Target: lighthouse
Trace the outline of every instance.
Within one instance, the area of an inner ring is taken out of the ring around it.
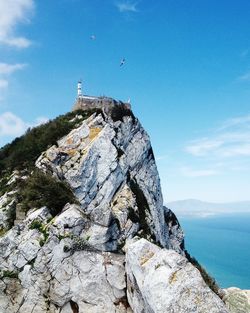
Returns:
[[[82,82],[83,81],[79,80],[77,86],[77,93],[79,99],[82,95]]]

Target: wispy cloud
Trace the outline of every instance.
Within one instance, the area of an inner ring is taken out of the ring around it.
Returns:
[[[125,1],[127,2],[122,1],[124,2],[119,2],[115,3],[115,4],[119,11],[123,13],[124,12],[135,12],[139,11],[137,9],[137,4],[139,3],[135,2],[131,2]]]
[[[246,127],[250,128],[250,113],[249,115],[238,117],[232,118],[225,121],[218,130],[223,130],[228,128],[228,129],[232,127],[238,127],[236,126],[242,127],[244,125]]]
[[[20,70],[27,66],[27,64],[12,64],[4,63],[0,63],[0,75],[7,75],[11,74],[16,71]]]
[[[0,63],[0,90],[7,90],[9,83],[8,79],[10,75],[17,71],[24,69],[27,65],[28,64],[24,64],[18,63],[16,64]],[[1,96],[0,101],[4,99]]]
[[[212,151],[222,146],[223,142],[221,139],[215,138],[211,139],[207,138],[204,138],[196,140],[190,142],[189,145],[186,146],[185,150],[189,153],[195,156],[203,156]]]
[[[6,112],[0,115],[0,137],[10,136],[14,136],[13,137],[22,135],[28,128],[34,127],[44,123],[48,121],[48,119],[44,117],[38,117],[35,121],[31,123],[23,121],[21,118],[11,112]]]
[[[221,158],[238,157],[250,156],[250,115],[234,118],[226,121],[219,127],[208,137],[197,139],[190,142],[185,146],[185,151],[197,157],[217,157]]]
[[[8,86],[8,81],[5,79],[0,79],[0,91],[2,89],[6,89]]]
[[[250,72],[246,72],[246,73],[238,77],[238,80],[243,81],[250,81]]]
[[[164,160],[168,158],[168,157],[167,153],[166,155],[160,155],[156,156],[156,159],[157,161]]]
[[[19,23],[30,23],[30,18],[33,12],[34,6],[34,0],[0,0],[0,44],[11,46],[18,48],[26,48],[31,45],[31,41],[24,37],[15,35],[16,27]]]
[[[28,128],[28,124],[26,124],[23,120],[12,113],[10,112],[6,112],[1,115],[0,116],[0,136],[18,136],[24,133],[27,128]]]
[[[188,167],[182,167],[180,170],[183,176],[190,177],[204,177],[217,175],[219,173],[215,170],[211,169],[195,169]]]

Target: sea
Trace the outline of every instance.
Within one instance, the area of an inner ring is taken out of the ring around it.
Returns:
[[[250,213],[245,213],[243,214],[229,214],[204,218],[178,217],[185,234],[185,245],[190,254],[196,258],[202,266],[203,265],[212,277],[214,277],[221,288],[236,287],[243,289],[250,289]]]

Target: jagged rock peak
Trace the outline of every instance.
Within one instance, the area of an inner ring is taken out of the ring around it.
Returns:
[[[58,141],[57,145],[51,147],[40,156],[36,163],[37,167],[52,174],[61,180],[67,181],[79,201],[82,210],[103,232],[107,231],[107,238],[110,237],[103,249],[109,251],[115,251],[120,245],[124,244],[125,239],[133,236],[138,233],[147,238],[159,243],[164,247],[170,247],[168,226],[165,222],[163,203],[159,178],[149,137],[139,122],[130,111],[123,112],[124,108],[117,107],[115,114],[94,114],[83,122],[80,126]],[[174,247],[180,251],[181,242]]]
[[[199,273],[185,258],[183,233],[176,217],[171,211],[163,206],[163,202],[159,177],[149,137],[130,109],[122,105],[116,105],[109,110],[97,109],[93,114],[77,111],[71,121],[74,127],[54,144],[40,154],[36,161],[31,173],[14,172],[7,183],[12,186],[11,180],[22,180],[22,185],[15,184],[12,191],[8,189],[0,198],[0,224],[5,229],[0,238],[0,312],[9,313],[126,313],[137,312],[156,313],[165,312],[165,306],[173,313],[203,312],[226,313],[223,303],[206,285]],[[49,204],[54,202],[47,201],[47,206],[41,205],[42,196],[39,190],[49,197],[54,197],[45,186],[68,183],[60,186],[60,193],[55,193],[55,197],[61,198],[62,191],[70,192],[75,196],[66,198],[73,200],[55,210]],[[22,187],[33,175],[37,175],[31,191],[31,203],[37,203],[29,211],[25,207],[26,202],[22,200]],[[183,293],[186,298],[190,291],[190,300],[182,298]],[[16,221],[13,227],[13,211],[16,216]],[[23,210],[28,212],[23,217]],[[39,201],[33,201],[36,196]]]

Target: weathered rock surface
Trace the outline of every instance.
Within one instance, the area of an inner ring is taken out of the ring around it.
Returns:
[[[226,305],[226,306],[230,312],[231,313],[250,313],[250,290],[242,290],[238,288],[232,287],[231,288],[225,289],[224,288],[225,295],[223,299],[225,301]]]
[[[15,227],[8,216],[10,202],[7,194],[0,198],[0,226],[3,225],[6,233],[0,237],[0,312],[9,313],[111,313],[148,312],[153,313],[168,312],[175,313],[198,312],[223,313],[227,312],[221,300],[208,288],[197,270],[184,257],[183,233],[176,217],[171,211],[163,206],[160,182],[149,138],[137,119],[129,114],[115,121],[103,111],[103,114],[94,114],[86,120],[42,154],[35,163],[37,167],[61,180],[68,182],[80,204],[67,204],[56,217],[51,216],[50,208],[43,207],[29,211],[25,219],[19,218]],[[132,241],[135,236],[146,239]]]
[[[191,312],[208,313],[226,313],[227,311],[222,300],[209,289],[203,280],[198,270],[184,257],[172,250],[162,249],[144,239],[137,240],[133,239],[132,242],[128,242],[127,246],[126,261],[128,299],[134,313],[151,312],[156,312],[187,313]]]
[[[0,241],[1,269],[0,292],[0,312],[12,313],[47,312],[64,312],[130,312],[126,299],[126,289],[124,261],[124,255],[115,253],[99,252],[88,244],[85,233],[86,221],[78,207],[74,205],[67,207],[61,215],[51,220],[51,216],[47,208],[43,208],[28,215],[26,219],[22,225],[13,227]],[[71,307],[77,307],[80,311],[74,311]]]
[[[11,191],[13,192],[7,192],[3,194],[0,198],[0,231],[3,233],[9,229],[10,229],[13,224],[15,216],[15,209],[16,205],[15,196],[15,191]]]
[[[173,240],[169,240],[170,234],[168,223],[165,223],[162,197],[159,178],[149,138],[137,119],[130,116],[125,116],[122,121],[114,121],[108,116],[104,117],[100,114],[92,116],[58,142],[58,146],[53,146],[41,155],[35,164],[40,168],[53,174],[69,183],[80,202],[82,210],[98,225],[100,229],[110,237],[106,247],[101,248],[108,251],[116,250],[118,245],[124,244],[126,238],[130,238],[139,232],[145,237],[160,243],[163,247],[170,247],[180,251],[183,239],[181,231]],[[171,234],[178,232],[179,225],[175,225],[176,229],[172,228]]]

